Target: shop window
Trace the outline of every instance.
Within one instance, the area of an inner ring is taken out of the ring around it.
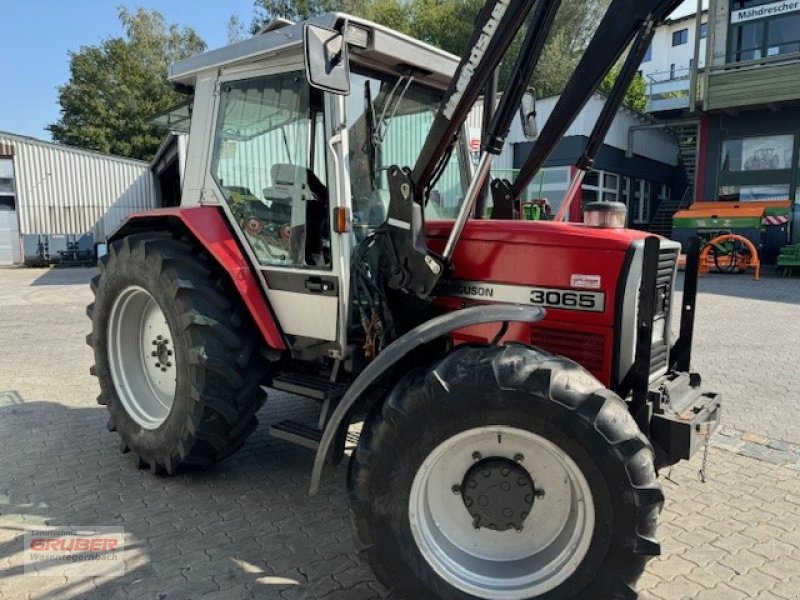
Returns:
[[[767,29],[767,47],[766,52],[767,56],[771,56],[792,53],[800,51],[800,13],[793,14],[770,20]]]
[[[617,201],[619,197],[619,182],[620,178],[617,174],[599,171],[589,171],[584,179],[583,192],[583,199],[584,203],[600,200],[605,201]]]
[[[731,39],[732,39],[732,48],[731,59],[736,62],[760,59],[763,55],[762,48],[764,43],[763,39],[765,30],[763,21],[747,22],[733,27]]]
[[[782,170],[791,169],[794,146],[794,135],[770,136],[754,137],[725,141],[723,145],[721,171],[727,172]]]
[[[783,185],[725,185],[720,187],[719,199],[726,201],[736,201],[740,202],[759,201],[784,201],[790,199],[790,184]]]
[[[591,187],[595,188],[599,186],[600,176],[600,172],[591,170],[586,173],[584,180],[584,188]]]
[[[683,29],[678,31],[673,32],[672,37],[672,46],[679,46],[688,43],[688,29]]]
[[[722,145],[722,156],[719,175],[719,186],[718,197],[722,200],[743,201],[760,201],[787,200],[791,198],[792,186],[797,174],[795,154],[796,135],[783,135],[763,136],[726,140]]]
[[[730,46],[729,59],[736,62],[760,59],[766,57],[792,54],[800,52],[800,9],[793,12],[773,14],[765,18],[753,19],[732,25],[730,32]],[[752,8],[754,5],[740,7],[736,4],[733,10],[741,10],[745,8]]]
[[[652,188],[651,181],[636,179],[634,186],[634,204],[631,217],[634,224],[647,224],[650,220],[650,208]]]
[[[627,177],[622,177],[621,182],[620,201],[626,205],[626,206],[630,206],[631,196],[631,178]]]

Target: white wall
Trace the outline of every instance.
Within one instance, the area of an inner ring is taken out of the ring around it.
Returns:
[[[672,14],[670,20],[656,30],[652,45],[651,61],[643,62],[640,69],[648,82],[650,77],[658,82],[670,78],[671,65],[675,64],[676,77],[687,76],[691,61],[694,57],[694,52],[696,21],[695,17],[697,5],[697,0],[687,0]],[[673,33],[688,28],[688,43],[677,46],[672,45]],[[700,41],[699,67],[703,67],[705,62],[706,44],[706,38]],[[704,10],[708,9],[708,0],[702,0]],[[706,13],[703,17],[703,22],[708,22],[708,17]]]

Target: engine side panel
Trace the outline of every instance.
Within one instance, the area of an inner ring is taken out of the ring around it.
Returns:
[[[163,225],[162,229],[171,229],[170,224],[177,220],[220,265],[229,275],[268,346],[275,350],[284,351],[287,347],[282,334],[262,292],[261,286],[219,209],[213,205],[187,208],[167,208],[132,214],[109,238],[109,242],[139,231],[154,231],[159,229],[159,224]]]
[[[541,322],[512,324],[502,339],[524,342],[572,359],[584,366],[609,388],[615,386],[616,324],[620,276],[626,273],[627,254],[631,244],[643,236],[638,232],[628,231],[590,230],[569,225],[498,222],[469,223],[454,256],[454,270],[446,284],[441,286],[437,304],[451,310],[481,303],[527,303],[546,307],[547,315]],[[498,325],[493,324],[461,329],[453,335],[456,342],[486,342],[498,335]],[[437,222],[429,230],[431,248],[437,252],[443,247],[449,227]]]

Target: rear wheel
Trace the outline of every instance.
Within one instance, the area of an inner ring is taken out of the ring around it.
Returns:
[[[652,449],[630,416],[626,404],[575,363],[520,345],[501,347],[461,347],[432,368],[411,374],[398,384],[384,406],[369,417],[350,467],[349,484],[353,527],[359,550],[383,583],[399,598],[490,599],[636,598],[635,584],[650,556],[659,553],[654,531],[663,496],[655,478]]]
[[[98,402],[109,408],[109,429],[119,433],[122,452],[133,451],[139,456],[140,464],[160,473],[172,473],[179,465],[207,466],[235,452],[258,425],[255,415],[266,399],[261,385],[266,375],[266,360],[261,354],[261,341],[235,291],[214,263],[190,245],[165,234],[134,234],[110,245],[108,255],[102,259],[100,275],[91,282],[96,301],[86,309],[92,321],[92,332],[86,340],[94,348],[95,364],[91,372],[98,377],[101,390]]]

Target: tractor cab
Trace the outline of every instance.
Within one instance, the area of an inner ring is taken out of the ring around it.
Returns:
[[[254,263],[283,332],[301,347],[304,338],[338,353],[347,343],[351,259],[355,247],[388,218],[389,194],[388,169],[393,165],[412,164],[419,154],[459,58],[378,25],[345,15],[330,14],[303,24],[285,24],[237,44],[173,65],[169,78],[176,85],[193,92],[191,125],[182,206],[217,204],[235,224],[234,231]],[[431,192],[430,218],[455,217],[472,175],[467,153],[459,146]],[[323,62],[315,73],[316,58]]]

